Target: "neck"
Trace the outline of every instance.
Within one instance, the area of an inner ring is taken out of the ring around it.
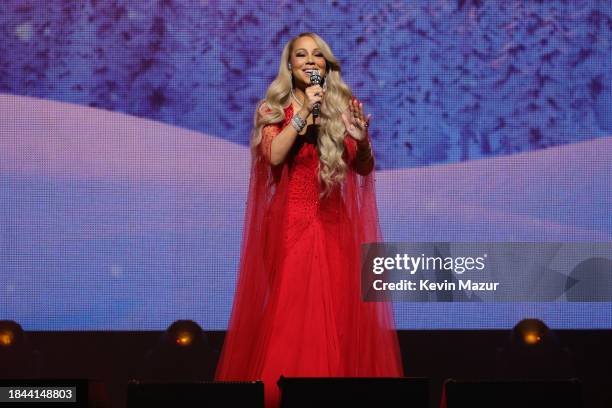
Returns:
[[[298,102],[298,104],[303,104],[305,100],[305,94],[304,90],[299,88],[300,87],[295,87],[297,88],[293,88],[293,93]]]

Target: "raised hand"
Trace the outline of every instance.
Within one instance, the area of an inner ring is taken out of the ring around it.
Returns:
[[[347,131],[351,137],[358,141],[362,141],[366,136],[371,114],[365,115],[363,111],[363,104],[355,98],[349,103],[348,109],[341,115]]]

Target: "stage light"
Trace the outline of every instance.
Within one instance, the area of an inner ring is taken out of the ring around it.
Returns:
[[[3,330],[1,331],[0,332],[0,346],[8,347],[12,345],[14,340],[14,336],[12,332],[4,330]]]
[[[536,344],[540,342],[541,338],[537,333],[533,332],[528,332],[523,334],[523,341],[527,344],[531,345]]]
[[[145,361],[145,366],[143,374],[143,379],[170,381],[190,381],[207,380],[212,378],[212,369],[214,365],[212,359],[213,353],[209,346],[207,336],[198,324],[189,320],[180,320],[173,323],[161,337],[157,345],[146,354]]]
[[[167,341],[168,341],[180,347],[188,347],[193,345],[197,342],[201,342],[207,344],[207,339],[201,327],[196,323],[190,320],[180,320],[173,323],[167,330]]]
[[[14,321],[4,320],[0,320],[0,378],[33,378],[39,375],[41,367],[40,353],[32,348],[25,333],[20,325]]]
[[[23,337],[23,330],[19,324],[13,321],[3,320],[0,323],[0,346],[5,347],[14,347],[19,345],[20,341]]]
[[[550,329],[540,320],[536,319],[522,319],[513,329],[513,340],[526,346],[535,346],[540,344],[544,341],[552,342],[556,342],[554,335]]]
[[[522,320],[513,327],[506,345],[498,351],[498,362],[496,366],[498,376],[505,378],[540,379],[551,379],[570,378],[574,376],[572,359],[569,350],[563,348],[554,332],[541,320],[529,318]]]
[[[178,333],[175,342],[178,345],[184,347],[188,346],[192,344],[193,340],[192,334],[188,332],[180,332],[182,333]]]

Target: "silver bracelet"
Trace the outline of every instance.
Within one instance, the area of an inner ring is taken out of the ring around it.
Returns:
[[[293,117],[291,121],[292,126],[295,128],[298,133],[302,131],[302,130],[306,124],[306,121],[304,120],[296,113]]]

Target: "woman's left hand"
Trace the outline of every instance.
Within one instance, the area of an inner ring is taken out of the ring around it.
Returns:
[[[371,118],[371,113],[366,117],[363,111],[363,104],[359,102],[355,97],[349,104],[348,110],[341,115],[347,131],[351,137],[358,141],[363,140],[366,136],[370,118]]]

